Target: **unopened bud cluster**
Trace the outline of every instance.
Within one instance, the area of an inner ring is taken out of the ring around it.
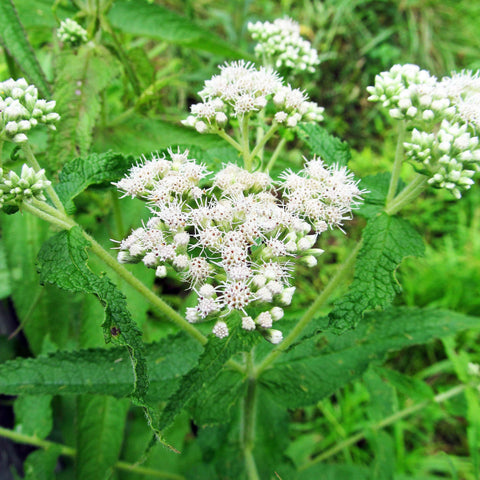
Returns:
[[[462,191],[468,189],[473,184],[472,175],[480,170],[480,151],[477,146],[480,129],[480,74],[467,71],[453,74],[439,81],[426,70],[422,70],[416,65],[406,65],[396,65],[389,70],[376,76],[375,85],[367,88],[370,94],[369,100],[379,102],[387,108],[392,118],[405,121],[411,136],[405,144],[407,158],[416,163],[419,170],[430,177],[428,182],[434,186],[450,190],[456,198],[460,198]]]
[[[36,171],[32,168],[24,164],[22,168],[20,176],[12,170],[4,175],[3,171],[0,167],[0,209],[5,205],[13,205],[18,206],[23,202],[27,202],[33,199],[44,201],[46,200],[44,193],[45,188],[49,186],[50,182],[45,177],[44,170]]]
[[[278,73],[268,68],[261,67],[257,69],[253,64],[243,61],[228,63],[220,67],[221,73],[206,81],[203,90],[198,93],[203,101],[191,106],[191,114],[183,123],[188,126],[193,127],[200,133],[217,132],[221,129],[226,129],[233,118],[241,118],[245,116],[263,111],[265,121],[287,127],[294,127],[300,122],[322,121],[322,113],[324,109],[313,102],[308,101],[308,95],[303,91],[284,84]]]
[[[54,123],[61,117],[53,111],[55,107],[55,101],[47,101],[43,99],[39,99],[37,90],[34,85],[29,85],[24,78],[16,80],[10,79],[0,83],[0,141],[7,140],[20,144],[28,140],[27,133],[31,128],[39,124],[44,124],[55,131]]]
[[[61,22],[60,26],[57,31],[57,36],[59,40],[63,43],[67,44],[74,47],[87,42],[87,31],[82,27],[75,21],[72,19],[68,18]]]
[[[298,23],[289,18],[277,19],[273,23],[265,22],[248,23],[247,27],[252,36],[252,38],[258,42],[255,48],[255,53],[258,57],[263,58],[264,63],[273,65],[276,69],[288,69],[295,73],[306,71],[313,73],[316,67],[320,62],[317,51],[311,46],[310,42],[302,38],[300,34],[300,27]]]
[[[299,262],[312,266],[316,264],[316,259],[323,251],[315,247],[319,235],[329,227],[340,226],[360,198],[361,193],[351,175],[344,168],[326,167],[318,158],[306,162],[305,167],[298,175],[286,171],[281,181],[275,183],[266,173],[258,172],[251,173],[233,164],[226,165],[217,173],[209,172],[205,166],[188,157],[189,152],[175,153],[169,150],[170,159],[156,156],[132,168],[127,176],[115,185],[125,194],[147,200],[153,215],[144,226],[135,230],[120,243],[118,261],[126,263],[143,262],[147,267],[155,269],[158,277],[165,277],[170,269],[179,272],[197,294],[197,304],[187,309],[186,318],[193,323],[217,319],[212,332],[219,337],[227,337],[231,312],[239,312],[242,319],[242,327],[247,330],[258,330],[269,342],[278,343],[281,339],[281,333],[271,328],[283,315],[283,307],[290,304],[295,289],[289,283],[294,265]]]

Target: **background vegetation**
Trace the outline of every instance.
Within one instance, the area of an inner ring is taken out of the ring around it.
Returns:
[[[62,118],[57,134],[48,138],[46,130],[37,132],[34,141],[40,160],[47,150],[50,170],[55,172],[71,158],[108,150],[136,156],[177,144],[209,149],[212,157],[221,162],[223,143],[214,137],[202,136],[179,126],[201,86],[226,59],[251,58],[253,46],[246,31],[247,21],[270,20],[287,15],[300,22],[304,34],[318,50],[323,63],[304,85],[312,99],[326,107],[325,127],[352,147],[351,169],[360,177],[388,170],[394,155],[395,132],[387,118],[367,102],[366,85],[372,85],[376,74],[398,63],[416,63],[441,77],[453,70],[480,68],[480,3],[463,0],[386,0],[214,2],[210,0],[157,2],[137,2],[134,10],[127,0],[106,1],[80,0],[65,1],[17,0],[13,3],[40,65],[25,69],[25,53],[15,51],[15,22],[8,16],[10,1],[0,1],[0,37],[3,44],[0,79],[26,75],[46,96],[55,98]],[[478,395],[457,395],[446,401],[432,393],[447,391],[465,379],[467,362],[480,362],[479,330],[472,329],[457,336],[390,353],[386,365],[369,369],[365,375],[312,407],[285,411],[266,411],[271,431],[263,431],[265,452],[275,457],[275,449],[284,448],[289,459],[302,473],[298,479],[434,479],[479,480],[480,404]],[[59,350],[103,346],[100,306],[82,297],[69,295],[49,286],[40,286],[34,273],[35,258],[42,241],[50,235],[48,228],[35,218],[2,217],[0,249],[0,362]],[[424,258],[404,262],[397,275],[404,291],[395,299],[397,305],[441,307],[480,317],[480,189],[476,184],[459,203],[443,192],[419,200],[408,214],[427,242]],[[82,415],[82,397],[0,397],[0,424],[20,433],[66,445],[78,445],[77,428]],[[186,414],[179,416],[169,431],[169,441],[183,451],[177,456],[158,444],[145,454],[143,468],[173,473],[169,478],[213,478],[207,462],[222,445],[224,432],[207,427],[199,431]],[[102,189],[86,191],[76,199],[76,219],[109,249],[111,238],[120,239],[144,216],[143,205],[134,201],[120,202],[112,190]],[[101,412],[108,431],[117,433],[104,441],[127,463],[136,463],[144,454],[151,436],[140,409],[129,408],[127,401],[100,399],[96,405],[88,404],[94,415]],[[336,260],[346,258],[351,247],[341,235],[331,237],[329,250],[317,268],[305,272],[291,316],[303,311],[333,275]],[[51,478],[52,466],[43,458],[44,477],[31,446],[21,447],[0,437],[0,472],[23,472],[30,479]],[[145,341],[156,341],[175,331],[126,288],[134,319],[143,327]],[[95,39],[95,46],[74,51],[62,48],[54,35],[60,19],[75,17]],[[155,289],[175,307],[182,308],[190,302],[178,284],[156,282]],[[74,478],[75,462],[67,452],[55,466],[55,479]],[[114,470],[114,479],[152,478],[138,470],[129,472],[127,467]],[[349,238],[357,239],[365,221],[361,217],[348,227]],[[300,163],[299,143],[282,161]],[[138,267],[133,272],[144,281],[152,283],[151,274]],[[77,478],[96,478],[94,464],[91,471],[76,472]],[[15,152],[5,146],[2,158],[15,158]],[[237,478],[227,463],[224,478]],[[414,171],[406,165],[403,178],[408,179]],[[294,477],[278,472],[284,480]]]

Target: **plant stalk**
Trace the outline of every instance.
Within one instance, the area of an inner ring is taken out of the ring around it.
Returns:
[[[282,137],[276,147],[267,165],[264,170],[268,174],[273,167],[284,146],[286,143],[286,139]]]
[[[428,179],[425,175],[419,174],[390,202],[387,202],[385,209],[385,212],[390,215],[393,215],[399,211],[415,199],[424,191],[428,183]]]
[[[34,170],[38,172],[41,168],[36,159],[31,148],[30,144],[26,143],[21,147],[26,157],[27,162]],[[46,189],[46,191],[55,206],[60,212],[65,213],[65,210],[63,205],[53,187],[50,184]]]
[[[274,121],[269,129],[255,147],[252,152],[248,154],[248,157],[244,157],[245,159],[245,167],[248,171],[251,167],[252,162],[256,156],[268,141],[274,134],[278,128],[278,124]]]
[[[243,404],[242,429],[242,444],[244,452],[245,464],[249,480],[260,480],[253,453],[255,438],[256,406],[256,390],[257,382],[255,374],[253,356],[253,351],[249,351],[246,355],[247,392]]]
[[[356,246],[328,283],[320,295],[316,299],[283,341],[273,350],[269,354],[256,369],[257,378],[277,359],[279,355],[291,346],[297,339],[309,322],[313,319],[319,308],[323,306],[335,290],[344,280],[354,265],[358,253],[363,242],[359,241]]]
[[[25,444],[45,449],[55,448],[59,450],[59,454],[63,456],[75,457],[77,452],[74,448],[39,438],[36,436],[31,436],[1,427],[0,428],[0,436],[11,440],[18,443]],[[144,475],[149,475],[156,478],[159,478],[175,480],[186,480],[182,475],[160,471],[146,467],[128,463],[123,461],[119,461],[115,463],[114,468],[120,470],[132,472]]]

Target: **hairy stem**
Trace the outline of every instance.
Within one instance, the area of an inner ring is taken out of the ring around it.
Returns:
[[[257,469],[253,453],[255,438],[256,404],[256,390],[257,382],[255,374],[253,358],[253,351],[246,353],[246,359],[247,391],[243,403],[242,428],[242,444],[244,452],[245,463],[248,477],[249,480],[260,480]]]
[[[237,150],[241,153],[243,151],[243,147],[234,139],[223,130],[219,129],[214,132],[215,133],[225,140]]]
[[[399,123],[398,136],[397,142],[394,162],[388,191],[386,199],[387,204],[391,202],[395,196],[397,189],[403,162],[404,142],[405,135],[406,129],[405,121],[404,120]]]
[[[0,436],[11,440],[18,443],[25,444],[45,449],[49,449],[53,448],[58,449],[60,455],[71,457],[75,457],[77,452],[74,448],[61,444],[38,438],[37,436],[31,436],[0,427]],[[121,470],[132,472],[144,475],[149,475],[156,478],[159,478],[175,480],[184,480],[185,477],[177,474],[155,470],[150,468],[128,463],[123,461],[119,461],[114,464],[114,468]]]
[[[91,250],[107,265],[124,280],[142,295],[145,299],[170,320],[203,345],[207,342],[207,338],[165,302],[154,293],[139,280],[128,270],[114,258],[92,237],[70,218],[57,211],[46,203],[37,201],[35,206],[28,203],[24,203],[22,208],[37,216],[62,229],[68,230],[75,226],[80,228],[85,239],[89,241],[91,245]]]
[[[242,143],[242,154],[244,161],[244,167],[247,171],[251,169],[251,158],[250,154],[249,135],[248,129],[249,121],[249,115],[244,113],[241,123],[240,128]]]
[[[34,170],[38,172],[41,168],[37,161],[29,143],[24,143],[22,149],[26,157],[27,162]],[[46,191],[55,206],[60,212],[65,213],[65,210],[63,205],[53,187],[50,184],[46,189]]]
[[[270,171],[273,167],[285,144],[286,144],[286,140],[285,138],[281,138],[270,159],[267,165],[264,170],[267,173],[271,172]]]
[[[354,266],[356,257],[361,247],[361,242],[359,241],[356,246],[328,283],[320,295],[316,299],[283,341],[273,350],[269,354],[256,369],[257,378],[277,359],[279,355],[291,346],[297,339],[305,328],[314,317],[320,308],[324,305],[335,290],[344,280]]]
[[[348,447],[355,444],[364,438],[365,438],[369,431],[373,431],[382,429],[412,414],[422,410],[430,404],[435,403],[439,404],[444,402],[451,398],[456,396],[465,391],[466,385],[462,384],[435,396],[432,400],[427,400],[411,406],[395,413],[370,426],[357,434],[353,435],[317,456],[298,468],[300,472],[310,467],[327,459]]]
[[[269,129],[262,138],[257,144],[253,150],[249,155],[247,161],[247,157],[245,157],[245,161],[246,169],[250,169],[252,162],[271,137],[274,135],[278,128],[278,124],[274,121]]]
[[[428,178],[424,175],[418,174],[391,202],[387,202],[385,209],[385,212],[390,215],[392,215],[396,213],[415,199],[424,191],[428,183]]]

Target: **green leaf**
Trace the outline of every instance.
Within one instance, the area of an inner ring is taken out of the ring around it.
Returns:
[[[106,342],[113,341],[126,346],[129,352],[135,376],[135,389],[132,396],[141,403],[146,393],[148,386],[146,363],[144,356],[144,345],[141,338],[141,332],[132,320],[127,308],[125,297],[108,278],[98,276],[87,267],[88,256],[86,250],[90,244],[82,235],[80,228],[75,227],[68,231],[63,231],[51,238],[43,245],[38,257],[38,270],[42,282],[54,284],[63,289],[73,292],[84,292],[94,294],[105,308],[105,319],[102,325]]]
[[[57,167],[78,156],[83,157],[89,153],[96,121],[101,109],[101,93],[120,72],[120,64],[116,59],[104,46],[89,44],[79,46],[78,51],[74,52],[67,50],[61,52],[57,59],[57,72],[55,86],[55,99],[57,103],[57,111],[62,117],[57,126],[57,133],[51,137],[52,143],[49,152],[49,156]]]
[[[98,128],[94,140],[94,150],[99,151],[105,151],[111,149],[124,153],[136,155],[168,148],[174,145],[194,145],[206,149],[225,146],[226,142],[216,135],[210,134],[202,135],[192,129],[172,124],[156,118],[148,118],[137,115],[131,115],[124,122],[116,123],[114,127]],[[141,136],[142,141],[138,142]]]
[[[223,365],[235,354],[242,351],[249,351],[255,342],[258,341],[258,337],[239,328],[233,328],[227,338],[221,339],[214,336],[210,337],[203,353],[199,360],[198,365],[182,378],[180,385],[176,392],[170,398],[161,415],[159,422],[159,430],[163,430],[171,424],[175,417],[187,404],[191,399],[195,393],[197,393],[206,381],[212,381],[218,374]]]
[[[110,395],[119,398],[126,397],[132,393],[135,379],[130,363],[129,353],[122,346],[107,349],[103,348],[82,350],[70,352],[61,351],[32,358],[20,358],[0,364],[0,392],[10,395],[26,394],[35,395],[57,395],[90,394]],[[149,404],[167,400],[177,389],[181,378],[195,366],[203,349],[200,344],[185,334],[181,333],[175,336],[163,339],[159,342],[147,345],[146,356],[150,382],[147,397]]]
[[[125,400],[120,400],[107,396],[88,396],[84,395],[79,397],[77,405],[77,444],[76,467],[76,478],[83,480],[93,480],[110,478],[114,465],[118,460],[122,443],[123,433],[129,402]]]
[[[423,381],[388,368],[376,368],[377,373],[381,376],[386,378],[395,388],[412,399],[419,402],[433,399],[434,395],[433,391],[429,385]]]
[[[231,410],[237,403],[239,399],[243,395],[245,388],[244,378],[239,372],[224,370],[217,375],[213,380],[206,384],[194,399],[193,418],[196,425],[200,427],[226,422],[230,420]]]
[[[25,435],[34,436],[43,439],[49,435],[53,427],[52,410],[51,405],[52,397],[48,395],[38,395],[34,396],[26,395],[22,395],[17,398],[14,403],[15,423],[15,431],[20,432]]]
[[[83,305],[80,296],[60,292],[57,288],[50,286],[41,286],[35,273],[37,255],[41,246],[50,233],[48,224],[42,220],[31,215],[15,215],[1,218],[3,239],[7,261],[9,267],[13,302],[15,310],[30,347],[34,354],[45,352],[48,344],[48,351],[58,348],[73,348],[77,347],[75,326],[82,323],[83,317]]]
[[[350,150],[348,144],[340,139],[329,134],[327,130],[317,124],[311,123],[306,123],[304,124],[300,124],[298,128],[299,136],[307,145],[310,149],[312,154],[320,156],[327,165],[337,164],[341,166],[346,166],[351,157]]]
[[[391,174],[387,172],[383,172],[375,175],[369,175],[361,179],[359,187],[369,192],[363,195],[364,200],[363,202],[355,213],[363,216],[368,219],[373,217],[380,213],[384,209],[386,198],[388,192]]]
[[[59,174],[59,183],[55,188],[61,200],[70,212],[74,208],[73,199],[91,185],[99,185],[112,182],[120,179],[132,165],[134,161],[134,156],[126,156],[119,153],[110,152],[99,154],[94,153],[82,158],[78,158],[67,163]]]
[[[2,0],[0,3],[0,40],[6,50],[14,59],[29,81],[33,83],[44,96],[50,96],[50,89],[48,83],[32,48],[29,42],[25,31],[20,21],[12,0]]]
[[[264,372],[260,382],[277,395],[277,400],[290,408],[295,408],[313,404],[325,397],[332,394],[339,388],[359,377],[373,364],[377,365],[382,363],[389,352],[413,345],[425,343],[432,339],[452,335],[459,331],[480,327],[478,318],[442,310],[399,308],[392,308],[385,311],[369,313],[355,330],[347,332],[340,336],[329,332],[322,338],[312,338],[301,343],[283,355],[274,368]]]
[[[24,463],[24,474],[25,472],[24,480],[50,480],[54,478],[54,473],[60,453],[60,447],[49,447],[48,449],[42,450],[36,450],[29,455]]]
[[[213,33],[203,29],[188,19],[160,5],[140,0],[133,1],[129,0],[117,0],[112,7],[108,15],[109,20],[114,27],[131,34],[153,38],[217,54],[222,56],[234,58],[248,58],[249,54],[232,47],[224,40]]]
[[[354,279],[346,294],[336,301],[334,308],[330,315],[330,326],[338,333],[355,327],[360,321],[365,311],[379,307],[384,308],[392,302],[395,296],[401,289],[395,277],[395,271],[403,259],[408,256],[421,256],[424,252],[424,246],[423,241],[419,234],[403,219],[383,213],[368,222],[363,233],[363,244],[356,261]]]

